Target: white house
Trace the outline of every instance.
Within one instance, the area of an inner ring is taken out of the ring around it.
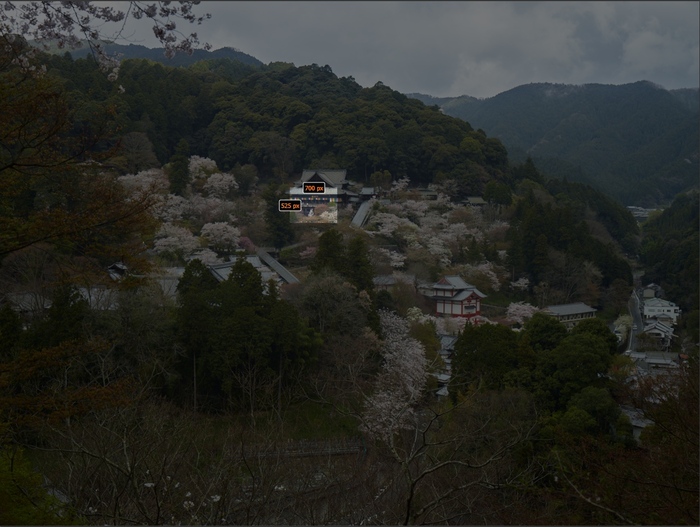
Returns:
[[[677,323],[677,319],[680,314],[680,308],[675,303],[659,298],[650,298],[644,300],[643,313],[645,320],[654,318],[662,321],[667,320],[674,325]]]

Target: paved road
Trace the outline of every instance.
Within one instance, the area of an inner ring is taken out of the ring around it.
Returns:
[[[636,337],[643,329],[643,325],[641,313],[641,304],[636,290],[634,290],[630,298],[628,304],[629,310],[633,323],[633,328],[636,324],[637,330],[632,329],[628,349],[635,352],[636,346]]]

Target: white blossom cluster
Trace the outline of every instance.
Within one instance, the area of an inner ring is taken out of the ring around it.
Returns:
[[[155,217],[164,222],[154,244],[154,250],[159,253],[171,253],[190,259],[196,257],[206,263],[216,263],[221,261],[215,252],[233,252],[237,250],[240,239],[240,230],[232,225],[234,207],[234,203],[226,198],[229,191],[238,187],[233,175],[220,172],[214,160],[193,155],[188,162],[194,181],[185,197],[167,193],[169,186],[167,178],[162,169],[154,169],[143,171],[138,174],[124,176],[118,179],[124,186],[136,193],[158,191],[158,199],[154,211]],[[198,237],[190,230],[200,230]],[[187,224],[192,229],[184,228],[181,224]]]
[[[530,286],[530,280],[524,277],[522,277],[517,280],[510,283],[511,288],[512,288],[518,291],[527,291]]]
[[[203,178],[205,179],[210,175],[218,171],[218,168],[215,161],[211,159],[194,155],[190,156],[188,165],[190,176],[194,179],[199,179]]]
[[[415,250],[423,249],[432,255],[441,267],[451,266],[455,251],[463,251],[472,239],[479,243],[483,241],[485,225],[480,214],[470,210],[468,225],[452,216],[458,207],[450,202],[446,195],[440,194],[438,201],[412,200],[397,201],[386,205],[371,217],[370,224],[374,230],[368,231],[372,235],[380,235],[392,238],[395,242]],[[483,271],[491,284],[498,288],[500,284],[491,268],[485,267]],[[494,229],[499,233],[509,225],[504,222],[496,222]]]
[[[193,196],[189,200],[189,208],[188,212],[189,216],[197,219],[205,223],[209,223],[217,221],[232,221],[231,215],[234,210],[234,203],[230,201],[214,197],[205,197],[198,194]]]
[[[389,263],[392,268],[399,269],[404,267],[406,258],[406,256],[396,251],[390,251],[386,249],[380,248],[379,252],[389,259]]]
[[[482,273],[488,280],[491,286],[494,291],[499,291],[500,289],[501,283],[496,271],[497,266],[492,262],[482,262],[475,267],[475,271]]]
[[[507,309],[506,316],[509,321],[522,325],[525,321],[533,316],[536,312],[540,311],[537,307],[525,302],[513,302],[515,303],[510,303]]]
[[[438,334],[443,334],[456,335],[463,330],[468,321],[468,318],[458,317],[439,317],[424,314],[418,307],[412,307],[407,310],[406,316],[409,321],[421,323],[429,323],[433,324]]]
[[[174,225],[170,223],[164,223],[156,235],[156,239],[154,243],[154,250],[160,254],[167,252],[184,255],[189,255],[199,247],[199,241],[188,229]]]
[[[414,417],[413,409],[423,394],[427,378],[427,362],[422,344],[408,335],[409,326],[407,321],[394,313],[384,311],[380,313],[381,326],[384,339],[382,350],[383,363],[381,372],[378,378],[375,392],[366,399],[363,420],[363,427],[371,435],[388,443],[397,431],[410,427]]]
[[[189,201],[183,197],[173,194],[168,194],[163,196],[162,195],[155,210],[156,217],[165,222],[172,222],[180,220],[189,214],[191,207],[191,205]]]
[[[437,258],[441,266],[446,267],[450,265],[452,257],[452,254],[450,250],[446,245],[444,240],[439,237],[431,237],[427,238],[423,238],[425,247],[431,254]]]
[[[223,260],[217,256],[215,252],[208,248],[204,248],[194,252],[190,255],[188,259],[199,259],[203,264],[208,265],[218,264],[223,262]]]
[[[418,226],[406,218],[402,218],[394,214],[380,212],[373,215],[372,221],[377,227],[377,233],[383,236],[392,237],[396,234],[399,228],[404,228],[410,230],[417,230]]]
[[[168,181],[166,176],[162,169],[158,168],[151,168],[153,169],[144,170],[136,174],[128,174],[120,177],[116,180],[128,191],[138,195],[144,192],[163,192],[168,190]]]
[[[228,173],[214,173],[208,177],[202,188],[206,192],[208,196],[224,199],[229,195],[230,191],[237,189],[238,185],[233,175]]]
[[[240,230],[224,222],[218,222],[216,223],[208,223],[203,226],[201,230],[201,237],[205,238],[210,246],[223,251],[233,251],[237,248],[240,237]]]
[[[391,191],[396,192],[401,192],[406,190],[407,189],[410,182],[410,180],[407,176],[393,182],[391,186]]]

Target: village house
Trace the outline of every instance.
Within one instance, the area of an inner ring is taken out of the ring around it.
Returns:
[[[680,314],[680,308],[675,303],[659,298],[650,298],[644,300],[643,313],[645,321],[652,319],[654,319],[675,325]]]
[[[558,305],[551,305],[546,307],[543,312],[554,317],[562,323],[569,330],[583,320],[590,318],[594,318],[597,310],[581,302],[573,303]]]
[[[481,315],[481,300],[487,296],[482,293],[474,286],[465,282],[461,277],[452,275],[453,276],[446,276],[431,286],[427,291],[423,290],[423,294],[435,302],[435,312],[437,316],[445,316],[467,318],[472,318]]]
[[[673,332],[673,327],[670,325],[658,320],[651,319],[646,322],[642,333],[649,335],[655,339],[658,349],[662,351],[667,351],[670,347],[672,339],[676,336]]]
[[[653,283],[651,283],[644,287],[642,291],[642,296],[644,300],[663,296],[663,292],[662,288],[658,285]]]

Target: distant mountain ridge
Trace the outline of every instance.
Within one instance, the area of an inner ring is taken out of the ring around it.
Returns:
[[[188,66],[202,60],[219,59],[226,58],[252,66],[263,66],[262,62],[256,58],[232,47],[225,47],[210,51],[196,48],[191,55],[184,53],[178,53],[170,59],[165,56],[164,48],[149,48],[145,46],[133,44],[125,45],[109,43],[104,43],[104,49],[108,55],[118,55],[122,60],[135,58],[152,60],[172,67]],[[67,51],[74,59],[85,58],[92,52],[88,45],[74,50]],[[67,50],[51,49],[50,53],[63,53]]]
[[[536,83],[519,86],[490,98],[480,99],[468,96],[440,98],[422,94],[406,94],[429,105],[438,105],[445,114],[465,119],[475,128],[482,128],[488,135],[500,138],[514,159],[531,156],[541,170],[549,175],[591,184],[626,204],[652,205],[669,201],[678,193],[698,186],[698,110],[700,95],[698,88],[667,90],[647,80],[621,85],[590,84],[576,85]]]

